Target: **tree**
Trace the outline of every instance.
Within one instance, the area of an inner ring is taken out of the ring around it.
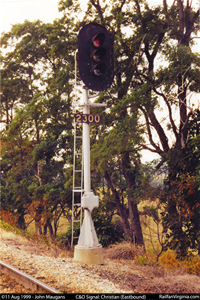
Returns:
[[[139,169],[140,160],[138,152],[139,151],[138,142],[140,139],[140,129],[137,125],[137,111],[135,115],[127,116],[116,124],[111,131],[106,134],[103,134],[92,148],[92,164],[94,168],[98,167],[105,179],[109,188],[112,192],[113,197],[117,210],[117,211],[121,218],[125,234],[134,242],[136,237],[138,245],[144,245],[143,238],[140,225],[139,216],[137,208],[138,200],[137,194],[141,188],[141,175]],[[128,198],[128,206],[125,199]],[[136,130],[132,131],[133,125]],[[101,131],[97,133],[101,136]],[[137,223],[135,222],[137,217]]]
[[[189,130],[188,131],[188,139],[184,151],[179,151],[175,148],[171,149],[168,155],[168,163],[170,171],[166,187],[162,196],[161,199],[165,206],[165,212],[163,212],[163,222],[164,230],[167,234],[167,241],[166,245],[176,250],[178,256],[183,258],[188,255],[188,252],[195,250],[199,250],[199,240],[200,228],[199,224],[200,210],[200,205],[199,201],[200,197],[200,193],[198,189],[199,152],[198,154],[199,144],[200,111],[196,111],[192,115],[188,123]]]
[[[142,129],[146,132],[146,140],[137,139],[138,150],[143,148],[160,155],[161,159],[160,163],[157,167],[166,162],[168,163],[169,180],[172,180],[171,173],[176,174],[175,165],[172,164],[173,156],[170,157],[171,150],[175,149],[175,153],[183,154],[187,147],[187,139],[189,132],[189,121],[193,111],[188,103],[191,93],[198,93],[200,80],[199,55],[191,52],[191,46],[199,29],[198,17],[199,9],[194,9],[188,0],[184,6],[183,1],[178,0],[170,7],[165,0],[162,6],[150,8],[148,4],[137,1],[112,1],[101,5],[99,1],[91,0],[88,4],[87,16],[83,19],[83,23],[94,20],[108,27],[114,36],[115,44],[115,80],[111,90],[104,92],[104,98],[109,105],[110,111],[104,113],[104,122],[100,136],[101,147],[94,144],[94,153],[98,147],[100,152],[99,157],[105,157],[102,173],[112,190],[116,205],[124,223],[124,228],[131,228],[132,233],[134,228],[138,243],[143,244],[141,229],[138,225],[139,215],[135,201],[136,181],[135,174],[138,170],[137,161],[137,155],[132,155],[135,144],[132,144],[132,150],[126,148],[127,140],[124,133],[122,146],[117,153],[116,147],[120,142],[119,127],[124,132],[134,135],[134,131],[127,131],[126,121],[135,117],[135,111],[142,116],[145,124]],[[113,180],[115,172],[112,172],[118,168],[125,179],[128,196],[129,218],[133,220],[130,224],[125,213],[123,217],[122,198],[116,188]],[[172,201],[168,213],[174,212],[178,218],[178,208],[177,203]],[[163,119],[159,117],[159,108],[164,105],[168,114]],[[164,59],[167,63],[157,68],[156,63],[158,59]],[[174,113],[178,107],[179,121],[175,120]],[[118,136],[116,145],[111,139],[117,132]],[[182,224],[178,221],[179,233],[183,232]],[[173,136],[173,146],[170,146],[169,135]],[[136,129],[138,129],[138,117]],[[65,0],[60,3],[67,3]],[[168,197],[167,202],[171,201]]]
[[[18,224],[22,229],[26,227],[24,216],[29,212],[35,220],[38,231],[41,232],[41,221],[46,231],[47,226],[52,237],[56,234],[58,220],[61,213],[65,213],[71,196],[65,188],[65,174],[64,167],[67,161],[71,162],[72,156],[72,123],[71,98],[72,86],[70,82],[72,75],[70,66],[73,61],[73,42],[74,35],[69,34],[70,26],[66,27],[60,19],[52,24],[44,24],[40,21],[32,22],[26,21],[22,24],[14,25],[11,31],[2,36],[1,43],[5,48],[13,43],[14,47],[12,51],[6,54],[3,59],[2,99],[3,99],[2,120],[6,125],[3,130],[2,165],[2,204],[4,209],[8,209],[19,215]],[[51,224],[54,220],[54,232]],[[64,40],[69,33],[68,41]]]

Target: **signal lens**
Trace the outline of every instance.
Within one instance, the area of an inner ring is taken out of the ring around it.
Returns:
[[[96,65],[95,65],[92,71],[93,71],[93,74],[98,77],[102,76],[106,69],[106,64],[104,63],[100,63]]]
[[[93,61],[96,62],[100,62],[101,59],[105,56],[106,52],[105,48],[99,48],[99,49],[93,52],[92,57]]]
[[[93,38],[92,42],[94,46],[94,47],[98,48],[104,43],[105,39],[105,34],[101,33],[97,35]]]

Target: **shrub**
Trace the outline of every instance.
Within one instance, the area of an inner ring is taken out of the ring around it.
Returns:
[[[105,214],[101,214],[97,213],[99,214],[94,214],[93,220],[95,229],[99,242],[103,247],[107,247],[111,244],[118,242],[123,238],[123,234],[116,229],[116,227],[111,221]],[[71,224],[67,230],[67,232],[57,237],[57,241],[62,241],[60,242],[64,245],[62,246],[69,247],[71,244],[72,228]],[[73,235],[77,237],[79,236],[80,232],[80,228],[79,223],[75,223],[74,226],[74,231]],[[73,244],[77,244],[77,240],[75,240]]]
[[[112,223],[111,218],[110,218],[105,214],[101,213],[96,213],[93,218],[95,228],[99,242],[103,247],[106,247],[110,245],[121,241],[123,237],[123,236],[122,232],[118,231],[117,227]]]
[[[171,269],[176,268],[180,266],[180,261],[176,258],[176,254],[175,251],[169,250],[169,249],[161,255],[160,259],[160,263],[167,267],[169,269]]]
[[[141,247],[136,246],[129,242],[123,242],[123,243],[112,245],[106,249],[106,257],[110,258],[111,259],[117,259],[132,260],[139,256],[142,256],[144,253],[144,249]]]
[[[65,247],[69,248],[71,246],[72,230],[72,225],[70,224],[66,232],[67,233],[58,234],[56,237],[56,241],[59,241],[61,245],[63,245]],[[80,233],[80,224],[75,222],[74,227],[73,233],[74,237],[78,237]],[[77,244],[77,240],[74,240],[74,244]]]
[[[175,251],[169,250],[169,249],[165,252],[164,252],[160,258],[160,263],[166,267],[168,269],[180,268],[186,272],[190,274],[195,274],[199,275],[200,273],[200,259],[199,255],[191,255],[187,257],[183,260],[178,259],[176,255]]]
[[[200,257],[198,256],[189,256],[191,257],[187,257],[184,261],[181,262],[181,266],[187,273],[192,274],[200,275]]]
[[[16,226],[18,221],[19,215],[20,214],[13,214],[12,212],[5,210],[1,209],[1,220],[5,222],[6,223],[10,224],[12,226]]]

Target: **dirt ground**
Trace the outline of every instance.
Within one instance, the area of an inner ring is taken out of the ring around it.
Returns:
[[[181,269],[176,269],[172,271],[167,270],[162,266],[158,265],[150,266],[143,266],[136,264],[133,259],[123,259],[123,255],[118,254],[118,257],[113,258],[112,251],[116,251],[116,249],[104,249],[104,256],[105,264],[104,266],[84,265],[84,270],[94,273],[104,279],[108,280],[121,288],[134,293],[200,293],[200,276],[188,274]],[[18,249],[29,252],[32,254],[57,258],[73,258],[73,251],[67,250],[62,250],[54,245],[50,247],[43,243],[34,240],[28,239],[22,236],[4,230],[0,228],[0,238],[7,246],[13,246]]]

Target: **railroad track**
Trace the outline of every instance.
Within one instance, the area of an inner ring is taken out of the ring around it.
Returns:
[[[1,261],[0,260],[0,264],[1,272],[6,274],[10,277],[17,281],[19,283],[30,289],[34,292],[39,293],[48,293],[61,294],[60,292],[40,281],[24,273],[5,263]]]

